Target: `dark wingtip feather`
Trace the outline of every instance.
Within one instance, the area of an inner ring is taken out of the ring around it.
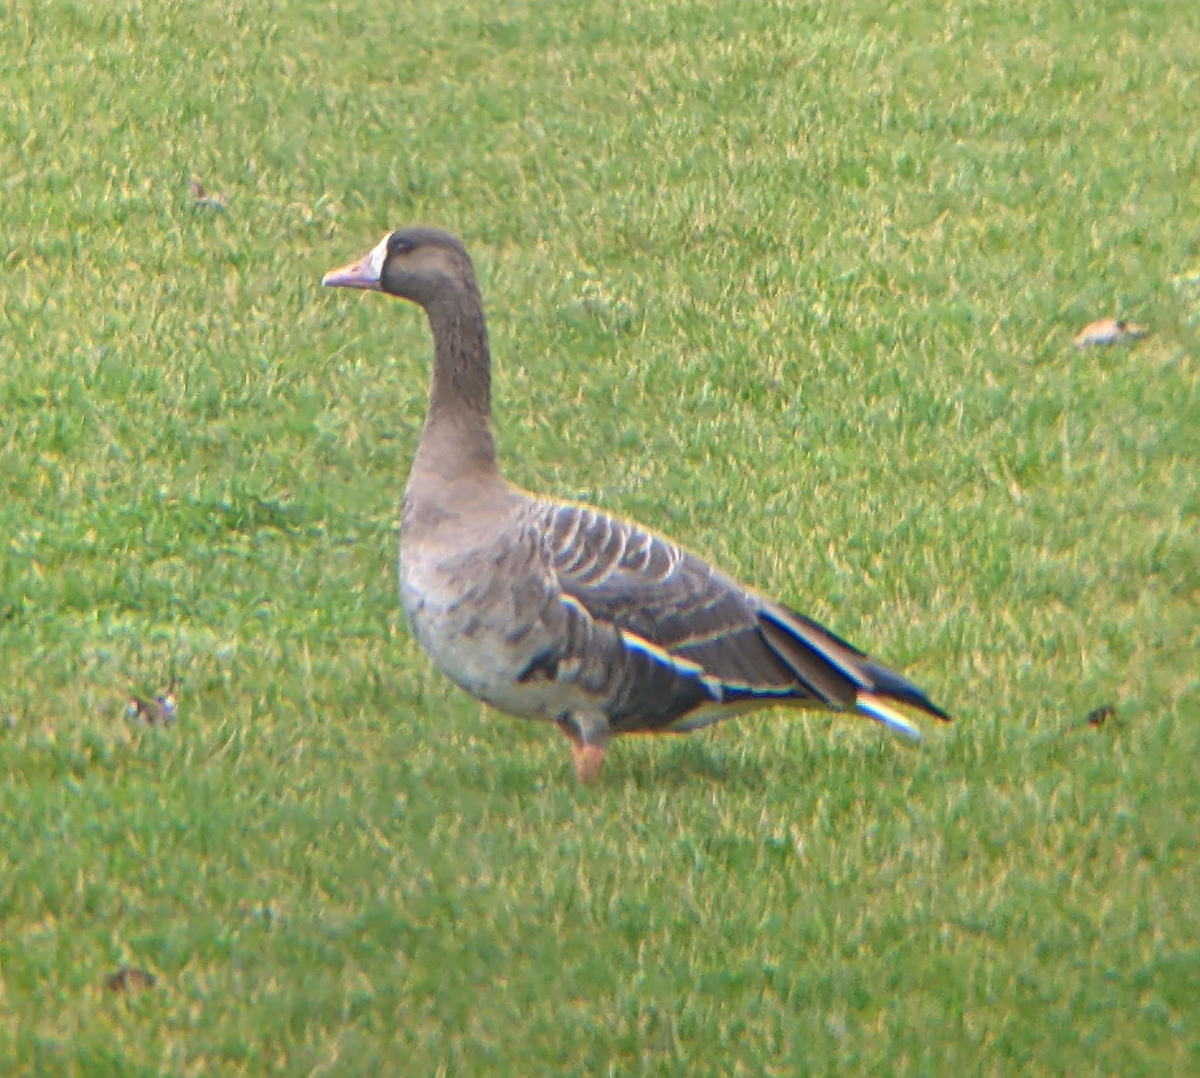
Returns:
[[[916,708],[946,722],[954,721],[948,713],[930,701],[926,694],[910,681],[886,667],[873,662],[863,662],[864,668],[874,684],[874,690],[882,695]]]

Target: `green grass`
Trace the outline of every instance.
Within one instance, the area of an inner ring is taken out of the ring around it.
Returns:
[[[6,4],[0,67],[0,1073],[63,1075],[1195,1074],[1200,1067],[1200,704],[1200,125],[1200,7],[1190,3],[982,4],[513,3],[17,3]],[[688,738],[618,742],[596,789],[576,789],[560,737],[483,711],[433,672],[404,631],[394,590],[395,510],[424,405],[428,337],[418,311],[377,297],[321,293],[319,275],[370,247],[389,226],[434,221],[463,234],[477,261],[493,332],[500,445],[513,481],[639,517],[819,618],[919,680],[958,720],[911,753],[846,720],[765,715]],[[1134,350],[1076,353],[1068,343],[1084,321],[1119,312],[1155,329]],[[178,678],[178,723],[164,730],[131,723],[124,702]],[[105,980],[124,964],[157,976],[149,991],[116,995]],[[224,213],[190,205],[191,172],[229,201]],[[1079,731],[1086,712],[1109,702],[1117,720]]]

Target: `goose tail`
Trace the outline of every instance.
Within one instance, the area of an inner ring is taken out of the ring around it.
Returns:
[[[864,671],[873,683],[873,688],[856,692],[854,710],[880,723],[890,731],[914,743],[921,741],[921,730],[893,705],[897,703],[914,708],[943,721],[951,721],[949,714],[932,702],[925,693],[907,679],[886,667],[871,661],[866,661],[862,664]]]
[[[898,710],[890,705],[885,698],[876,693],[860,690],[856,695],[854,710],[859,713],[878,722],[891,732],[913,743],[919,743],[922,738],[919,728]]]
[[[878,663],[868,660],[862,663],[865,672],[872,681],[874,692],[894,701],[917,709],[933,717],[946,722],[952,721],[950,716],[946,711],[934,704],[924,692],[910,681],[894,671]]]
[[[913,683],[889,668],[866,657],[863,653],[811,619],[778,604],[764,611],[761,628],[769,644],[811,694],[832,707],[857,713],[878,722],[890,731],[912,742],[921,741],[921,731],[898,707],[913,708],[943,721],[950,721],[950,716]]]

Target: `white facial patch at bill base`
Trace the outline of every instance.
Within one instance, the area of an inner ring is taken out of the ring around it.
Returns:
[[[387,249],[390,233],[383,237],[379,243],[374,247],[367,257],[367,262],[373,279],[376,284],[381,280],[383,269],[387,255]]]

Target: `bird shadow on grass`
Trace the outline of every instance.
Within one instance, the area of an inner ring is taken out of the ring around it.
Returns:
[[[761,790],[769,786],[770,776],[760,761],[715,745],[692,741],[675,745],[665,744],[659,738],[657,744],[644,746],[619,745],[608,752],[597,786],[614,785],[631,781],[640,788],[651,789],[701,787],[709,784],[749,790]]]

